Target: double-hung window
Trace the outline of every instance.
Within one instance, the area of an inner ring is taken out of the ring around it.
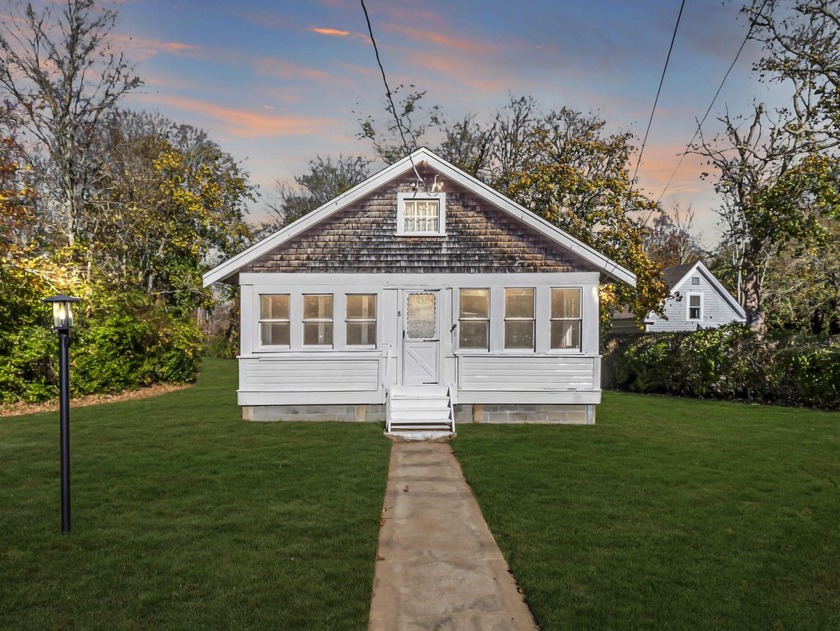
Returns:
[[[533,288],[505,288],[504,349],[534,350],[535,309]]]
[[[470,349],[489,350],[490,317],[489,302],[489,289],[461,289],[459,293],[459,323],[458,345],[460,349]]]
[[[333,346],[333,294],[305,294],[303,298],[303,346]]]
[[[551,288],[550,343],[550,349],[580,349],[581,343],[581,290],[577,288]]]
[[[290,346],[290,323],[289,306],[290,298],[289,294],[265,294],[260,296],[260,341],[263,346]]]
[[[376,325],[377,321],[376,306],[376,294],[346,294],[346,346],[376,346]]]
[[[688,312],[687,316],[688,320],[702,320],[702,294],[696,293],[688,293]]]

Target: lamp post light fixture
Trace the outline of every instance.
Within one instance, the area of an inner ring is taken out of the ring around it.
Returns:
[[[74,322],[73,313],[73,305],[80,302],[79,298],[62,295],[55,295],[42,301],[52,305],[53,328],[59,335],[59,371],[60,393],[60,443],[61,471],[61,526],[63,534],[70,532],[71,524],[70,497],[70,419],[69,356],[70,332]]]

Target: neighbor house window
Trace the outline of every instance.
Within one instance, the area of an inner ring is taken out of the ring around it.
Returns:
[[[376,346],[376,325],[377,321],[376,306],[376,294],[346,294],[346,345],[351,346]]]
[[[459,325],[458,346],[462,349],[474,349],[489,350],[489,289],[461,289],[459,293]]]
[[[270,295],[260,295],[260,340],[262,345],[269,346],[290,346],[289,294],[272,294]]]
[[[406,193],[398,193],[397,233],[401,235],[433,236],[445,234],[445,193],[422,194]]]
[[[693,276],[691,279],[691,284],[694,286],[699,286],[700,284],[700,278],[697,276]]]
[[[311,294],[303,296],[303,346],[332,346],[333,342],[333,294]]]
[[[505,319],[504,323],[505,333],[504,345],[505,349],[534,349],[534,327],[535,321],[534,288],[505,288]]]
[[[581,344],[581,290],[577,288],[551,288],[550,349],[579,349]]]
[[[702,294],[688,294],[688,320],[702,320]]]

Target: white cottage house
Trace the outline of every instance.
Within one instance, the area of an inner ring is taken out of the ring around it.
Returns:
[[[204,274],[205,285],[224,281],[241,287],[241,338],[238,401],[247,420],[363,420],[385,422],[387,430],[440,426],[452,431],[457,422],[595,422],[595,405],[601,402],[598,289],[602,276],[635,286],[634,274],[425,149],[421,149]]]
[[[665,318],[650,313],[645,320],[645,332],[693,331],[708,328],[714,328],[733,322],[746,323],[746,313],[734,297],[728,292],[701,261],[694,263],[663,269],[664,278],[670,292],[664,306]]]

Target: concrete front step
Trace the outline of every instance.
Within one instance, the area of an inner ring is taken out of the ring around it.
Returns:
[[[388,419],[386,425],[386,431],[402,430],[409,431],[424,431],[433,430],[454,431],[451,404],[447,387],[439,386],[421,385],[423,386],[392,386],[389,392]]]

